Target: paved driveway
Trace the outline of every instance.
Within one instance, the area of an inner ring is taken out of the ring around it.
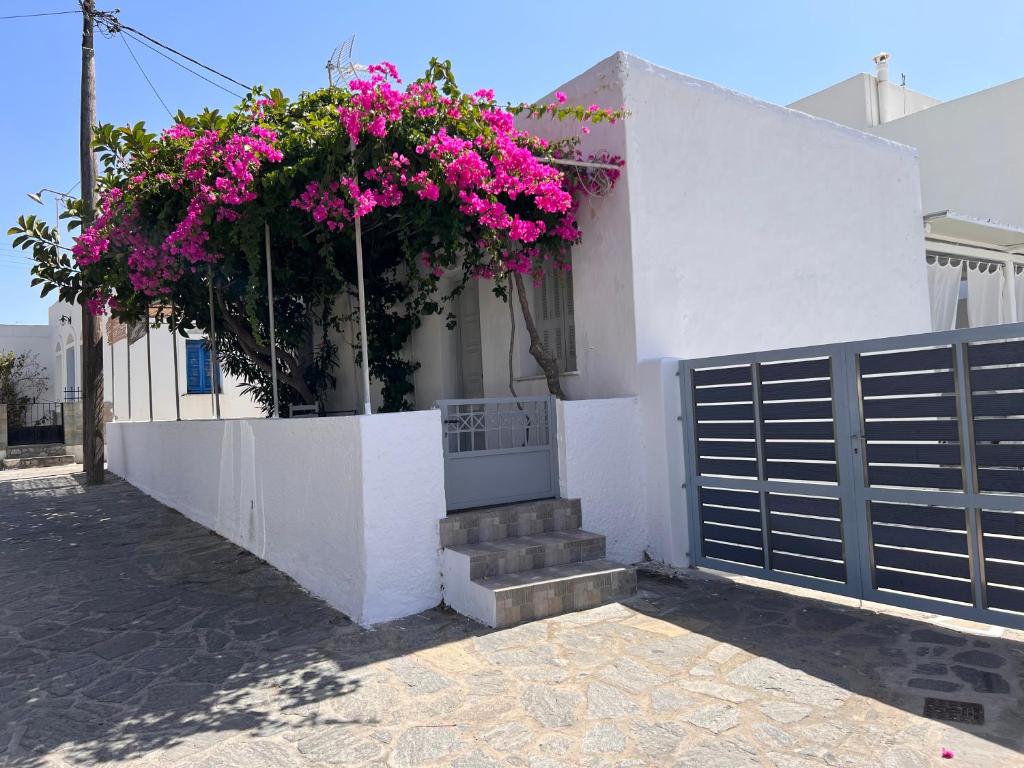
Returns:
[[[116,480],[98,489],[85,489],[76,474],[19,477],[0,473],[0,766],[111,765],[279,768],[343,765],[529,766],[692,766],[696,768],[858,766],[1024,766],[1024,646],[1020,632],[984,637],[942,628],[903,616],[876,614],[719,580],[642,578],[640,595],[630,602],[493,633],[440,608],[369,632],[355,626],[262,562]],[[926,694],[985,704],[985,726],[944,724],[920,716]],[[956,753],[951,762],[939,758],[943,747]]]

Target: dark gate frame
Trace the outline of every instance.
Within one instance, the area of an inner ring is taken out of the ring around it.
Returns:
[[[1024,627],[1024,322],[1010,325],[681,361],[679,366],[686,480],[685,489],[694,565],[890,604],[988,623]]]
[[[64,404],[60,402],[33,402],[7,406],[7,440],[10,447],[41,444],[63,444],[65,440],[64,411]],[[16,415],[20,413],[21,419]],[[17,426],[12,426],[20,421]],[[38,423],[42,421],[49,423]]]

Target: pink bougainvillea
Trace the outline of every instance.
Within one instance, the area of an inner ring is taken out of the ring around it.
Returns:
[[[595,191],[578,172],[567,174],[551,160],[558,154],[548,142],[516,126],[516,114],[572,116],[583,122],[614,121],[619,113],[597,107],[563,107],[568,97],[558,91],[552,104],[499,108],[490,89],[464,96],[424,78],[403,87],[395,66],[384,61],[368,68],[368,79],[354,79],[328,114],[336,114],[340,155],[347,158],[358,149],[372,163],[310,180],[289,205],[309,215],[313,225],[335,234],[349,227],[354,218],[394,209],[408,201],[417,205],[446,207],[466,217],[466,238],[489,257],[470,269],[474,277],[494,277],[509,270],[538,278],[546,265],[560,266],[557,253],[581,237],[576,223],[578,197]],[[153,299],[161,296],[186,273],[224,258],[210,237],[213,225],[236,222],[259,194],[257,182],[265,165],[283,162],[277,133],[266,126],[265,111],[275,103],[261,98],[232,130],[201,129],[202,123],[176,124],[162,132],[151,152],[173,157],[173,163],[137,173],[102,196],[94,223],[78,239],[72,251],[81,267],[98,263],[110,250],[125,254],[131,288]],[[140,206],[140,201],[161,199],[165,192],[184,198],[180,216],[155,228],[153,211]],[[452,251],[440,248],[421,257],[428,273],[439,276],[452,262]],[[100,312],[113,297],[97,294],[89,305]],[[621,166],[617,157],[602,160]],[[604,175],[614,183],[615,171]]]
[[[245,132],[222,136],[218,131],[208,130],[197,136],[189,126],[177,124],[161,133],[160,141],[164,143],[178,141],[191,142],[177,174],[159,173],[150,181],[146,172],[132,176],[125,187],[112,187],[100,200],[97,218],[79,237],[72,251],[80,267],[95,264],[113,247],[126,252],[129,277],[134,288],[149,296],[157,297],[188,268],[207,262],[216,262],[221,255],[207,251],[206,244],[210,236],[205,221],[210,216],[219,221],[234,221],[239,207],[255,199],[254,182],[263,162],[279,163],[284,155],[275,146],[276,134],[258,124],[265,102],[258,102],[251,126]],[[127,202],[146,183],[164,184],[173,190],[185,190],[190,198],[184,215],[160,243],[152,243],[141,225],[137,204]],[[91,310],[102,312],[112,298],[101,293],[88,302]]]
[[[292,205],[311,214],[314,221],[334,231],[344,227],[355,215],[366,215],[376,208],[398,205],[408,191],[427,203],[439,203],[445,190],[461,212],[492,233],[493,242],[509,241],[512,246],[494,267],[476,269],[476,276],[494,277],[496,267],[523,273],[538,273],[540,249],[522,247],[537,242],[545,233],[569,243],[579,240],[574,192],[589,193],[585,185],[574,185],[560,169],[535,153],[536,148],[547,148],[547,142],[517,128],[514,113],[495,105],[493,91],[481,89],[466,99],[478,109],[484,127],[474,135],[453,135],[446,126],[432,127],[427,140],[415,146],[417,171],[410,171],[410,159],[394,154],[389,162],[363,172],[359,180],[347,177],[328,183],[312,182]],[[440,114],[458,118],[461,109],[453,99],[438,92],[431,82],[416,81],[401,91],[396,86],[401,81],[394,66],[386,62],[369,68],[370,78],[349,83],[353,95],[347,104],[338,108],[339,121],[354,146],[386,138],[391,127],[404,121],[429,120]],[[602,115],[614,120],[614,113],[591,104],[584,116]],[[554,111],[568,98],[560,91],[544,112]],[[556,214],[553,224],[546,214]],[[514,203],[519,212],[509,211]],[[428,264],[435,273],[437,264]]]

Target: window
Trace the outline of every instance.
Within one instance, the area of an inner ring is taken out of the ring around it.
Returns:
[[[541,284],[534,286],[531,307],[537,327],[544,345],[557,359],[560,372],[573,372],[577,369],[572,272],[559,270],[545,275]]]
[[[212,393],[210,370],[211,363],[209,346],[205,339],[187,339],[186,345],[187,394],[208,394]],[[218,391],[221,385],[219,364],[217,367]]]

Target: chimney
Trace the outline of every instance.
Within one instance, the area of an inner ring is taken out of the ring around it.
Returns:
[[[876,66],[876,77],[879,82],[884,82],[888,81],[888,62],[891,56],[888,52],[881,52],[872,58]]]

